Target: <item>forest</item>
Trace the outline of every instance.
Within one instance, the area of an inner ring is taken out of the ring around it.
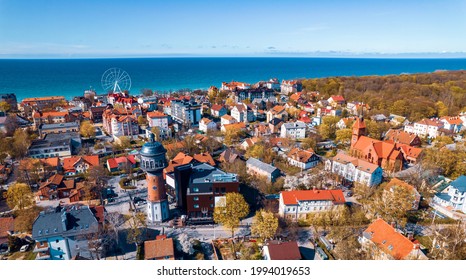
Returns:
[[[336,77],[309,79],[303,81],[303,87],[307,92],[314,91],[320,92],[320,98],[326,99],[333,95],[342,95],[348,102],[355,101],[363,102],[371,106],[370,115],[377,114],[396,114],[406,117],[411,121],[417,121],[423,118],[450,116],[456,115],[466,110],[466,71],[435,71],[437,72],[422,74],[410,74],[379,76],[349,77]]]

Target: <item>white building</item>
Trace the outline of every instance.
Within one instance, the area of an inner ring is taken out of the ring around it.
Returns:
[[[280,88],[282,94],[296,93],[302,90],[302,84],[300,81],[294,80],[283,80]]]
[[[305,138],[306,126],[307,125],[303,122],[298,121],[294,122],[284,123],[281,127],[280,137],[285,138],[297,139],[301,139]]]
[[[335,157],[326,161],[325,166],[326,170],[339,175],[344,179],[351,182],[357,182],[369,186],[378,186],[382,181],[383,170],[379,166],[360,159],[358,159],[342,153],[338,153]]]
[[[217,129],[217,124],[213,121],[209,119],[203,117],[199,123],[199,130],[205,132],[203,133],[207,133],[209,130],[212,131]]]
[[[244,104],[240,103],[236,105],[235,105],[231,111],[231,116],[238,122],[242,122],[246,123],[254,121],[254,113],[250,110],[248,110],[248,107]]]
[[[332,210],[334,208],[345,203],[346,201],[342,190],[302,190],[298,191],[281,191],[279,199],[279,215],[284,218],[294,220],[305,219],[308,214],[319,212]]]
[[[433,199],[433,203],[441,206],[445,208],[451,208],[453,211],[458,210],[466,214],[466,175],[462,175],[455,180],[450,183],[447,188],[440,192],[435,195]]]
[[[290,164],[294,166],[298,167],[303,170],[306,170],[316,166],[320,161],[320,158],[312,149],[308,150],[304,150],[297,148],[293,148],[287,155],[287,159],[289,163]]]
[[[237,123],[236,119],[229,115],[223,115],[221,118],[221,126],[224,126],[225,125]]]
[[[99,227],[99,223],[96,217],[88,206],[82,206],[77,205],[66,208],[58,208],[48,212],[41,212],[34,222],[32,232],[32,238],[37,241],[33,252],[38,253],[35,259],[50,260],[69,260],[78,255],[84,257],[91,259],[93,254],[89,251],[88,242],[86,235],[97,234]]]
[[[453,117],[445,116],[440,119],[440,121],[444,124],[444,128],[451,131],[455,133],[457,133],[462,129],[463,125],[463,120],[458,116]]]
[[[439,136],[439,129],[443,128],[444,127],[444,123],[438,120],[437,120],[424,119],[420,121],[410,125],[406,125],[404,128],[404,131],[409,133],[413,133],[419,136],[433,138],[435,138]]]

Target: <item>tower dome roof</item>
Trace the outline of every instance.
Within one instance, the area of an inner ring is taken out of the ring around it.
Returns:
[[[154,136],[152,133],[149,138],[149,141],[145,143],[142,147],[140,151],[140,154],[144,156],[153,156],[158,155],[163,153],[163,154],[167,152],[166,150],[160,142],[156,141],[155,142]]]

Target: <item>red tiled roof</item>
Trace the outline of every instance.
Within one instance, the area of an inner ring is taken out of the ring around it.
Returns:
[[[463,122],[459,116],[452,117],[448,116],[445,116],[440,119],[443,120],[444,120],[448,122],[449,124],[454,125],[462,125],[463,123]]]
[[[342,190],[301,190],[297,191],[283,191],[279,194],[283,197],[284,205],[297,205],[299,201],[331,201],[335,204],[344,204],[346,201]]]
[[[195,154],[193,158],[197,161],[203,163],[207,163],[212,166],[215,166],[215,162],[211,155],[210,154],[206,152],[207,153]]]
[[[418,137],[417,135],[413,133],[409,133],[401,130],[394,130],[390,129],[387,133],[385,137],[385,140],[394,142],[395,143],[399,143],[409,145]]]
[[[148,112],[147,115],[150,118],[157,118],[168,117],[167,115],[161,112],[157,111],[150,111],[152,112]]]
[[[312,148],[308,150],[304,150],[297,148],[293,148],[287,155],[288,157],[303,163],[307,163],[310,159],[315,153],[313,149]]]
[[[267,245],[271,261],[272,260],[300,260],[302,259],[297,242],[295,241],[289,241],[287,242],[270,242]]]
[[[344,102],[345,100],[345,98],[343,96],[339,95],[332,95],[331,98],[333,101],[338,102]]]
[[[168,238],[164,239],[158,239],[144,242],[144,249],[145,259],[161,258],[170,257],[170,259],[174,259],[174,252],[173,239],[171,238]]]
[[[383,219],[379,218],[370,225],[364,232],[369,236],[370,236],[370,240],[376,244],[382,251],[390,255],[396,259],[406,259],[416,245],[406,237],[398,232],[391,226],[386,222]]]
[[[216,104],[212,105],[211,110],[212,111],[219,111],[223,108],[225,108],[221,105]]]
[[[80,161],[81,159],[86,162],[91,166],[98,166],[99,164],[99,157],[96,155],[88,155],[86,156],[76,156],[65,158],[63,162],[63,167],[65,171],[68,170],[73,170],[76,163]]]

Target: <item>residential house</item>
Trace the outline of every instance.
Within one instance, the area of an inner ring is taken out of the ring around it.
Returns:
[[[169,116],[161,112],[157,111],[152,111],[147,113],[147,119],[150,127],[156,127],[158,128],[160,133],[159,137],[165,138],[170,137],[169,122]]]
[[[363,249],[369,252],[374,259],[379,260],[418,260],[416,259],[426,260],[427,258],[420,248],[420,243],[403,235],[381,218],[380,218],[371,223],[359,239]]]
[[[281,174],[280,170],[277,168],[269,164],[263,162],[255,158],[251,157],[246,162],[246,170],[248,174],[257,175],[262,176],[266,178],[268,182],[275,182],[275,181]]]
[[[369,105],[361,102],[357,102],[348,102],[346,108],[349,113],[350,114],[356,116],[363,115],[369,111],[370,109]]]
[[[227,148],[227,149],[223,151],[220,155],[218,160],[223,163],[228,163],[232,164],[233,163],[237,160],[240,160],[241,158],[241,157],[240,153],[235,150],[231,148]]]
[[[250,89],[251,87],[251,85],[247,83],[241,82],[234,81],[230,82],[222,82],[221,88],[219,88],[223,91],[232,91],[236,89]]]
[[[332,95],[328,100],[328,102],[332,107],[343,106],[345,102],[346,102],[344,97],[340,95]]]
[[[8,247],[9,240],[8,237],[9,236],[14,232],[14,218],[12,217],[0,217],[0,248]]]
[[[94,106],[89,108],[90,118],[90,120],[94,123],[101,123],[103,120],[103,114],[106,109],[106,106]]]
[[[301,81],[295,80],[283,80],[280,88],[282,94],[286,94],[299,92],[302,91],[302,85]]]
[[[139,134],[139,126],[137,120],[138,116],[142,115],[140,109],[115,108],[109,108],[104,111],[102,116],[103,120],[103,129],[110,135],[115,137],[128,136],[133,136]]]
[[[38,128],[39,132],[39,136],[42,138],[46,135],[52,133],[58,133],[75,132],[79,132],[80,126],[81,125],[77,122],[66,122],[66,123],[40,124]]]
[[[228,131],[239,130],[246,130],[246,126],[245,123],[241,122],[240,123],[226,124],[221,126],[221,131],[225,133]]]
[[[257,137],[261,137],[270,135],[272,132],[269,125],[264,123],[260,123],[254,127],[254,136]]]
[[[414,147],[420,147],[422,143],[421,140],[418,135],[417,135],[413,133],[409,133],[405,131],[399,130],[390,129],[385,135],[384,140],[388,142],[394,143],[398,143]]]
[[[216,104],[213,104],[211,108],[211,115],[214,117],[222,117],[222,116],[227,114],[227,110],[224,106]]]
[[[99,159],[98,155],[88,155],[84,156],[76,156],[65,158],[63,160],[63,167],[65,175],[70,176],[81,174],[86,172],[90,169],[88,168],[94,167],[99,165]]]
[[[63,183],[64,179],[64,176],[59,174],[55,174],[50,177],[44,182],[40,184],[39,189],[36,194],[37,199],[40,200],[50,200],[67,197],[67,196],[63,195],[59,195],[59,188],[61,188],[65,187]]]
[[[206,163],[212,166],[216,166],[216,163],[212,156],[207,152],[203,152],[205,153],[195,154],[193,157],[194,160],[200,163]]]
[[[279,203],[279,215],[284,218],[296,221],[300,219],[305,219],[309,213],[310,214],[325,211],[329,211],[337,207],[346,203],[346,201],[342,190],[317,190],[313,190],[285,191],[280,192]]]
[[[435,195],[432,202],[435,206],[436,205],[442,206],[435,209],[441,211],[451,217],[451,214],[447,212],[460,211],[466,214],[466,175],[462,175],[455,180],[449,183],[447,187],[440,192]]]
[[[42,112],[38,111],[34,111],[32,115],[33,117],[34,127],[38,129],[40,125],[46,123],[50,124],[59,123],[64,123],[69,121],[69,113],[66,111],[63,112],[53,111]]]
[[[256,137],[251,137],[253,138],[246,138],[240,145],[242,149],[246,150],[250,148],[259,142],[260,142],[260,139]]]
[[[357,118],[355,117],[346,117],[348,118],[343,118],[341,119],[337,122],[336,127],[339,129],[343,129],[351,127],[354,122],[355,122]]]
[[[338,175],[342,177],[342,182],[355,182],[363,184],[369,186],[375,186],[379,185],[382,181],[383,177],[382,178],[383,172],[380,166],[342,153],[338,153],[335,157],[326,161],[325,165],[325,169],[330,172]]]
[[[436,119],[424,119],[420,121],[413,124],[407,125],[405,125],[404,130],[406,132],[415,134],[422,137],[435,138],[439,136],[440,135],[440,131],[444,126],[444,122],[441,121]]]
[[[314,167],[320,162],[320,158],[312,149],[304,150],[303,150],[299,148],[293,148],[287,155],[287,159],[289,163],[290,164],[299,168],[302,170],[306,170]]]
[[[166,235],[158,235],[155,240],[144,241],[144,260],[175,260],[174,253],[174,243],[172,238],[167,238]]]
[[[439,119],[444,124],[444,128],[453,132],[454,133],[459,133],[463,126],[463,121],[460,117],[460,116],[451,117],[449,116],[445,116]]]
[[[276,105],[268,111],[267,110],[266,117],[266,121],[269,122],[273,119],[276,118],[286,121],[288,118],[288,114],[284,106]]]
[[[29,157],[34,158],[39,158],[39,159],[55,157],[65,157],[73,155],[78,153],[81,147],[81,139],[79,133],[75,132],[66,132],[68,133],[48,134],[42,139],[37,140],[33,140],[28,150]]]
[[[277,118],[274,118],[269,122],[269,126],[271,133],[280,133],[281,129],[281,127],[284,123],[285,122],[281,119]]]
[[[42,110],[46,108],[52,107],[55,105],[61,104],[65,102],[65,97],[63,96],[50,96],[46,97],[41,97],[27,98],[23,99],[23,100],[20,105],[20,109],[24,110],[27,108],[25,107],[33,108],[37,110]]]
[[[306,124],[302,122],[298,121],[294,122],[292,122],[284,123],[281,127],[280,137],[283,138],[299,139],[303,139],[305,138],[306,130]]]
[[[396,178],[392,178],[388,184],[386,186],[386,191],[391,191],[393,192],[395,187],[398,187],[403,188],[412,193],[413,197],[412,206],[412,210],[418,210],[421,196],[415,187],[401,180]]]
[[[38,253],[35,259],[48,260],[69,260],[78,255],[84,257],[91,259],[95,252],[91,252],[88,243],[86,236],[95,235],[99,232],[99,222],[89,206],[72,205],[74,206],[59,207],[51,211],[42,211],[33,223],[32,234],[32,238],[37,241],[33,252]]]
[[[231,116],[238,122],[242,122],[246,123],[251,122],[255,120],[255,117],[252,111],[247,108],[249,107],[244,104],[239,103],[234,106],[233,107],[231,110]]]
[[[264,260],[302,260],[302,257],[298,245],[297,241],[284,241],[286,242],[272,240],[267,242],[267,244],[263,247],[262,252]]]
[[[199,123],[199,130],[205,133],[210,132],[208,131],[213,131],[217,130],[217,124],[213,121],[209,119],[203,117]]]
[[[223,115],[221,118],[221,126],[225,126],[224,125],[237,123],[236,119],[229,115]]]
[[[136,160],[134,155],[129,155],[127,156],[122,156],[114,158],[111,158],[107,159],[106,166],[107,164],[107,169],[111,172],[124,171],[128,169],[136,168],[137,164]]]

